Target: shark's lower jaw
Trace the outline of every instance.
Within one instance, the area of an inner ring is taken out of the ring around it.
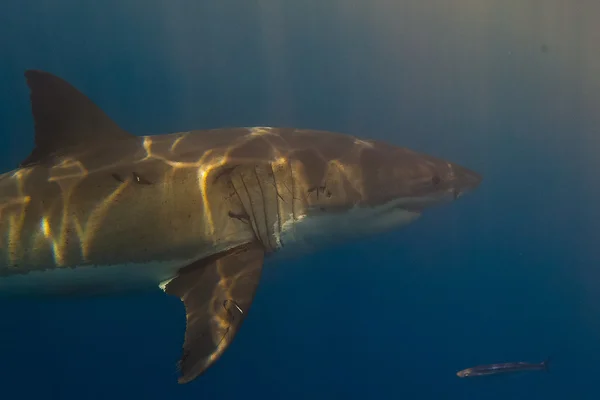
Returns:
[[[388,231],[410,224],[421,216],[421,211],[416,209],[407,209],[402,206],[404,199],[399,199],[374,207],[364,207],[356,206],[346,211],[329,212],[321,210],[309,210],[304,214],[294,219],[290,219],[283,224],[281,232],[276,238],[279,245],[275,258],[299,255],[301,253],[309,253],[331,245],[355,240],[363,237]]]

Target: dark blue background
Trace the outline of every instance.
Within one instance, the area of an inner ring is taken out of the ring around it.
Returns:
[[[600,321],[598,222],[600,105],[599,6],[598,2],[457,0],[444,1],[314,0],[291,1],[235,0],[204,1],[112,0],[93,2],[70,0],[8,0],[1,4],[0,21],[0,168],[10,170],[29,153],[33,142],[33,127],[23,73],[26,68],[43,69],[65,78],[88,95],[124,128],[138,135],[227,126],[279,125],[332,130],[385,140],[452,160],[477,170],[486,178],[480,189],[456,203],[433,211],[406,229],[268,267],[249,316],[231,348],[206,374],[189,385],[176,385],[176,365],[184,336],[184,311],[178,299],[160,293],[89,299],[7,300],[0,301],[0,385],[3,399],[228,399],[248,397],[287,399],[411,398],[432,399],[597,399]],[[459,380],[454,372],[476,364],[507,361],[539,361],[552,355],[551,372],[473,380]]]

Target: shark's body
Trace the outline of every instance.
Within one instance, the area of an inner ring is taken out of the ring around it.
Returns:
[[[179,382],[190,382],[212,364],[231,342],[250,306],[259,280],[264,258],[276,254],[293,255],[345,240],[405,225],[417,218],[426,207],[453,200],[465,191],[476,187],[482,179],[475,173],[457,165],[400,147],[329,132],[279,128],[232,128],[139,137],[123,131],[85,96],[61,79],[42,71],[27,71],[36,130],[36,147],[19,169],[0,175],[0,295],[25,295],[106,292],[161,287],[166,292],[180,297],[187,308],[187,327]]]

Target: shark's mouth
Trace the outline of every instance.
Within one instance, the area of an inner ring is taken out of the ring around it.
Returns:
[[[310,216],[325,214],[343,214],[347,213],[351,214],[353,211],[362,210],[377,215],[383,214],[395,210],[422,213],[425,209],[452,202],[458,198],[463,194],[458,190],[454,188],[428,195],[409,197],[400,197],[374,205],[362,203],[358,203],[348,206],[343,205],[315,206],[309,208],[307,214]]]
[[[394,200],[389,203],[389,208],[421,213],[426,209],[447,203],[456,200],[462,193],[454,188],[447,191],[427,196],[411,197],[407,197]]]

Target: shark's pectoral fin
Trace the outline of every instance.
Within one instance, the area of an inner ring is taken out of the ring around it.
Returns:
[[[29,156],[21,163],[20,168],[45,161],[55,156],[68,154],[69,149],[82,145],[92,145],[109,141],[128,139],[135,140],[135,136],[122,129],[85,95],[66,81],[45,71],[27,70],[25,75],[30,91],[30,98],[35,127],[35,147]]]
[[[179,297],[185,303],[187,324],[182,357],[179,363],[180,375],[178,383],[188,383],[201,374],[219,358],[231,343],[248,312],[261,276],[264,254],[262,247],[256,244],[250,244],[235,249],[211,260],[202,260],[182,269],[176,277],[164,286],[165,292]]]

